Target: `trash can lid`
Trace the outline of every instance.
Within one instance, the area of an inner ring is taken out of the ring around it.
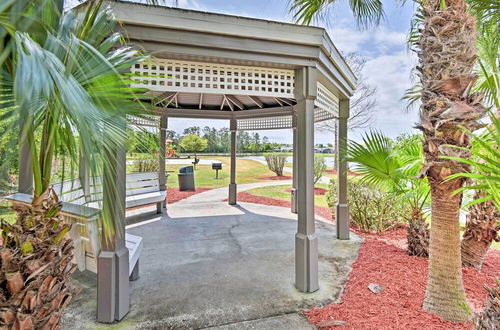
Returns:
[[[179,169],[179,173],[193,173],[193,166],[185,166],[180,168]]]

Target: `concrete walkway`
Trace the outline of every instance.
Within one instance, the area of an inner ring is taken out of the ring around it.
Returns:
[[[198,194],[168,206],[168,214],[154,215],[154,207],[139,209],[128,212],[128,232],[144,237],[144,247],[140,260],[140,278],[131,284],[131,309],[127,317],[112,328],[129,329],[196,329],[212,327],[216,329],[314,329],[300,313],[304,310],[337,301],[342,291],[363,239],[353,233],[350,241],[340,241],[335,238],[335,226],[318,221],[320,290],[314,293],[304,294],[294,288],[294,238],[297,226],[296,215],[286,208],[247,203],[231,206],[221,200],[227,197],[227,187]],[[91,329],[108,327],[95,323],[96,290],[95,275],[78,273],[75,277],[76,284],[85,289],[69,307],[64,319],[63,329]],[[285,180],[276,182],[240,185],[238,190],[242,191],[268,185],[291,184]]]

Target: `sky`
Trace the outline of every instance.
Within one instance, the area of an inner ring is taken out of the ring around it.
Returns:
[[[395,137],[403,133],[415,132],[413,127],[417,119],[417,110],[407,111],[405,101],[400,101],[406,89],[412,86],[411,71],[416,62],[416,56],[407,49],[406,39],[414,7],[411,0],[404,6],[399,5],[397,1],[383,0],[386,16],[379,26],[366,30],[360,30],[357,26],[349,9],[347,0],[339,0],[323,19],[313,24],[326,28],[336,47],[343,53],[357,52],[367,60],[363,73],[364,81],[376,88],[377,107],[373,110],[376,116],[371,129],[376,129],[391,137]],[[174,6],[177,2],[178,7],[183,8],[288,22],[293,22],[293,18],[288,12],[289,0],[163,0],[166,5]],[[180,133],[185,127],[194,126],[212,126],[217,128],[228,126],[227,122],[219,121],[171,119],[168,124]],[[291,143],[291,130],[269,130],[260,132],[260,136],[267,135],[272,142]],[[315,137],[315,142],[324,144],[333,142],[334,138],[332,133],[316,132]],[[367,129],[349,132],[351,138],[358,140]]]

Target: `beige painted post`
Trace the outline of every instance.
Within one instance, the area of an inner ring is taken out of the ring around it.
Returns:
[[[236,172],[236,150],[237,146],[236,141],[237,127],[237,123],[235,119],[231,119],[230,123],[231,145],[230,168],[230,177],[229,192],[228,201],[229,205],[235,205],[237,202],[237,195]]]
[[[114,224],[114,233],[112,237],[105,238],[104,235],[101,240],[101,249],[97,261],[97,322],[111,323],[121,320],[129,312],[129,251],[126,246],[125,241],[125,211],[126,189],[126,151],[124,138],[120,145],[113,146],[109,156],[115,159],[116,163],[110,168],[103,168],[103,205],[114,205],[109,209],[102,212],[107,212],[107,216]],[[116,190],[105,188],[116,184]]]
[[[318,278],[318,240],[315,230],[314,197],[314,175],[313,171],[314,153],[314,102],[316,98],[317,90],[317,72],[316,68],[310,67],[304,67],[295,71],[295,95],[297,102],[297,182],[298,230],[295,239],[296,287],[301,291],[306,292],[313,292],[319,289]]]
[[[292,116],[293,136],[292,153],[293,151],[292,186],[291,195],[291,212],[297,214],[297,171],[298,167],[297,160],[297,117],[295,110]]]
[[[349,239],[349,208],[347,200],[347,180],[348,162],[346,161],[347,151],[347,136],[348,126],[347,124],[349,116],[349,100],[341,100],[339,104],[339,118],[337,134],[337,141],[336,141],[338,148],[337,160],[338,168],[337,180],[338,190],[338,203],[336,207],[336,218],[337,238],[346,240]]]
[[[166,185],[165,158],[166,160],[166,131],[168,127],[168,116],[160,116],[160,123],[159,146],[159,186],[160,190],[167,190]],[[166,206],[166,201],[157,203],[157,213],[161,213]]]

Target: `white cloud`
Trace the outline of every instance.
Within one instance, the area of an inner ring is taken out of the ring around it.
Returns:
[[[395,48],[399,48],[406,47],[406,34],[401,32],[389,30],[388,28],[383,26],[373,30],[364,30],[362,31],[352,27],[344,26],[339,26],[328,30],[333,41],[339,50],[346,53],[353,52],[357,52],[366,55],[376,53],[386,53]]]
[[[372,58],[367,61],[363,74],[367,82],[377,88],[376,96],[378,105],[376,127],[393,136],[403,131],[410,131],[417,118],[417,112],[409,113],[405,112],[406,102],[401,100],[404,93],[412,84],[410,77],[411,70],[415,63],[415,56],[405,51],[401,51],[390,55],[384,55]]]

